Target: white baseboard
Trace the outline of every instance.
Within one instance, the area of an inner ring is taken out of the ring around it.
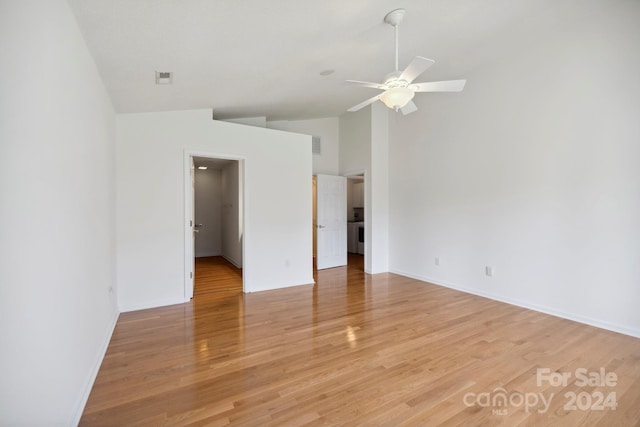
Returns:
[[[434,279],[405,272],[397,270],[389,270],[393,273],[436,285],[479,296],[543,313],[603,329],[630,336],[640,338],[640,329],[631,328],[621,325],[577,314],[564,312],[553,308],[506,297],[483,292]]]
[[[119,309],[121,313],[140,310],[161,307],[171,305],[180,304],[190,301],[183,298],[178,298],[174,299],[158,300],[146,302],[140,304],[120,305]]]
[[[223,254],[221,254],[222,257],[232,264],[237,268],[242,269],[242,263],[230,257]]]
[[[196,253],[195,258],[205,257],[222,256],[222,253],[219,251],[202,251]]]
[[[79,423],[98,373],[104,359],[120,313],[115,311],[104,339],[98,352],[98,356],[97,357],[82,395],[76,406],[72,423],[71,426],[77,426]]]

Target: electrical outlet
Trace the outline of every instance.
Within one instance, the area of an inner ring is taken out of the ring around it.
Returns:
[[[441,258],[437,257],[435,259],[435,265],[438,266],[440,265],[440,259]]]
[[[486,276],[492,277],[493,275],[493,267],[491,266],[486,266],[485,270]]]

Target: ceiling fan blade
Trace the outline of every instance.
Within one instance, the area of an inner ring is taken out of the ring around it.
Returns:
[[[412,61],[405,69],[400,76],[398,80],[403,80],[410,83],[417,77],[425,71],[432,65],[436,62],[435,61],[424,57],[416,56]]]
[[[417,106],[416,105],[413,101],[409,101],[405,106],[400,109],[402,111],[403,115],[405,115],[409,114],[418,110]]]
[[[462,91],[466,83],[466,80],[449,80],[451,81],[428,82],[420,83],[411,85],[415,92],[458,92]]]
[[[388,88],[383,84],[370,82],[351,80],[346,80],[346,83],[357,86],[373,88],[382,90],[386,90]]]
[[[373,103],[378,100],[381,96],[383,94],[379,94],[359,104],[348,109],[347,111],[352,112],[358,111],[359,110]]]

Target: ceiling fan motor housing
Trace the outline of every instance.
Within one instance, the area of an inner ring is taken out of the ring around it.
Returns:
[[[390,88],[401,87],[407,87],[410,85],[407,81],[398,79],[402,75],[402,71],[395,71],[386,75],[384,81],[384,85]]]

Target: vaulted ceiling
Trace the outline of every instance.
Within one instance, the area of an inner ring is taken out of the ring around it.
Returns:
[[[353,105],[375,94],[372,89],[346,86],[342,83],[347,79],[379,81],[394,68],[394,47],[393,28],[383,23],[385,14],[398,7],[408,11],[400,29],[400,68],[404,68],[415,55],[433,58],[437,62],[418,81],[464,78],[482,64],[523,49],[543,31],[561,25],[566,17],[589,9],[601,0],[228,0],[69,0],[117,112],[144,112],[201,108],[212,108],[218,118],[265,116],[271,120],[337,116]],[[155,71],[173,71],[173,85],[155,85]],[[330,75],[320,74],[333,69]]]

